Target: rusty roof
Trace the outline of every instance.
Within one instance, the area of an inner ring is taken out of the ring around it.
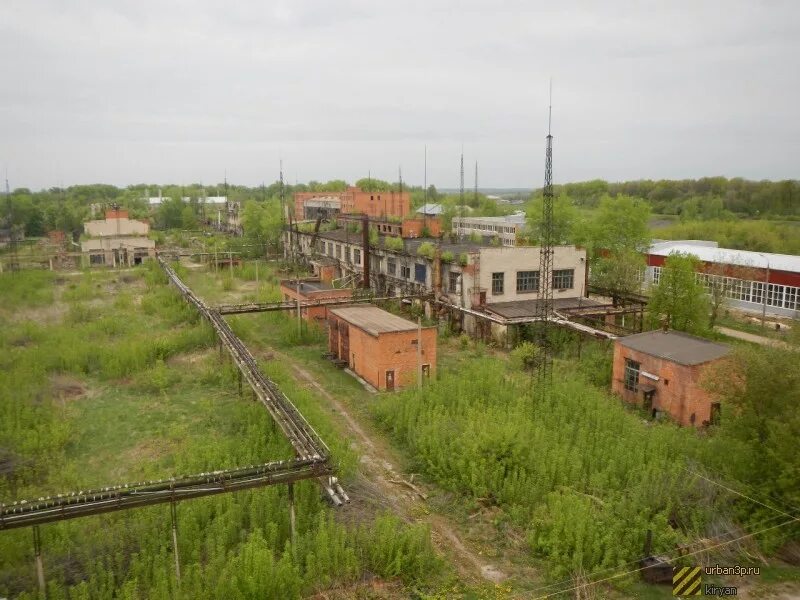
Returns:
[[[730,347],[682,332],[672,331],[655,330],[619,338],[616,343],[643,353],[662,358],[680,364],[690,366],[705,363],[722,357],[729,353]]]
[[[362,305],[360,306],[351,306],[328,310],[333,314],[374,336],[384,333],[412,331],[417,329],[417,324],[372,305]]]
[[[538,306],[540,301],[536,299],[522,300],[490,303],[485,306],[486,309],[507,319],[533,317],[538,314]],[[601,306],[599,302],[581,296],[570,298],[559,298],[553,300],[553,306],[554,310],[563,310],[582,307]]]

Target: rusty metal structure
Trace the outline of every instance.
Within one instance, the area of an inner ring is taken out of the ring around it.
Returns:
[[[552,143],[553,137],[551,133],[552,98],[552,85],[548,121],[548,134],[546,138],[545,173],[543,192],[542,224],[540,245],[539,298],[537,315],[539,323],[539,341],[541,353],[537,371],[537,383],[534,391],[536,399],[543,400],[548,398],[552,382],[553,358],[550,336],[551,323],[553,308],[553,288],[552,281],[554,250],[555,242],[554,238],[553,207],[554,199],[552,179]]]
[[[386,301],[398,301],[414,299],[424,299],[430,297],[430,294],[419,294],[415,295],[389,296],[374,297],[370,296],[342,298],[340,297],[322,298],[299,302],[300,309],[304,308],[324,306],[349,305],[353,304]],[[214,310],[222,315],[296,310],[298,306],[297,301],[281,301],[283,302],[259,303],[227,304],[217,306]]]

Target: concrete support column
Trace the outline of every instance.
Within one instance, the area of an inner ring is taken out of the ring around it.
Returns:
[[[41,552],[41,540],[39,526],[37,525],[33,527],[33,538],[35,559],[35,563],[37,579],[39,589],[42,595],[46,598],[46,586],[43,567],[43,562]]]
[[[288,485],[289,514],[290,520],[290,534],[292,545],[294,546],[296,542],[296,523],[295,508],[293,482],[289,482]]]
[[[181,579],[180,559],[179,555],[177,523],[176,504],[173,500],[171,504],[172,536],[176,578],[178,584],[180,585]]]

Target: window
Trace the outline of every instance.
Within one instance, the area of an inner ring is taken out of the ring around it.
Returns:
[[[425,283],[426,279],[426,274],[427,272],[426,265],[422,264],[415,264],[415,280],[421,283]]]
[[[553,270],[552,285],[554,289],[570,289],[574,287],[574,269],[563,269],[559,270]]]
[[[655,286],[659,283],[662,267],[653,267],[653,276],[652,281]]]
[[[504,272],[496,272],[492,274],[492,295],[502,295],[504,291]]]
[[[640,363],[631,360],[626,358],[625,360],[624,381],[624,386],[626,390],[637,392],[638,390],[638,383],[640,367]]]
[[[387,274],[393,276],[397,275],[396,274],[396,262],[394,258],[387,258]]]
[[[459,273],[450,271],[449,274],[449,286],[448,288],[450,293],[458,293]]]
[[[337,259],[341,259],[341,245],[337,244],[336,247],[336,252],[335,254]]]
[[[791,310],[795,310],[800,308],[800,303],[798,300],[798,296],[800,296],[800,288],[787,286],[785,289],[785,307]]]
[[[356,265],[361,263],[361,250],[359,249],[353,249],[353,261]]]
[[[525,293],[538,292],[539,288],[539,271],[518,271],[517,276],[516,289],[517,293]]]
[[[405,265],[401,265],[400,274],[401,272],[401,278],[409,279],[411,275],[411,270],[409,266]]]

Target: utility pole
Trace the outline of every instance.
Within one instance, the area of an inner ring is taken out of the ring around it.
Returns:
[[[417,370],[418,388],[421,389],[423,380],[422,371],[421,353],[422,351],[422,338],[421,317],[418,317],[417,342]]]
[[[537,399],[542,401],[548,399],[552,382],[553,357],[549,334],[551,323],[553,304],[552,276],[554,251],[552,162],[552,143],[553,137],[551,133],[552,98],[552,81],[550,87],[550,101],[548,117],[548,134],[546,138],[545,177],[543,191],[542,236],[540,252],[539,287],[539,296],[537,304],[537,315],[539,322],[539,339],[541,356],[538,367],[537,382],[534,392]]]
[[[300,296],[300,292],[301,286],[299,276],[299,271],[296,271],[297,276],[296,287],[297,302],[296,306],[297,310],[297,324],[298,342],[302,334],[301,313]]]

